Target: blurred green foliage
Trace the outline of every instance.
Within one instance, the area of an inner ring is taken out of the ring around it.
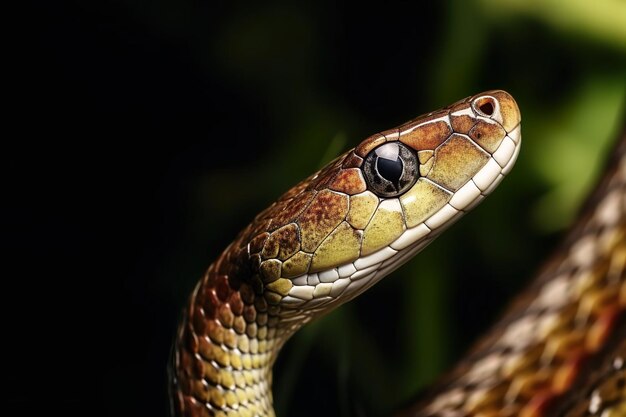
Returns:
[[[457,0],[446,2],[414,19],[416,26],[428,18],[435,29],[422,39],[406,40],[408,54],[421,55],[417,60],[387,62],[384,55],[367,64],[381,67],[379,77],[359,78],[359,65],[344,67],[347,61],[335,54],[346,49],[330,49],[332,37],[345,28],[329,2],[303,6],[272,2],[250,6],[221,20],[211,43],[199,49],[198,62],[217,71],[225,83],[254,98],[273,138],[253,165],[203,173],[190,186],[188,241],[170,258],[167,270],[193,283],[199,257],[190,260],[189,249],[218,236],[233,236],[254,214],[295,183],[368,135],[485,89],[502,88],[516,96],[523,115],[523,148],[516,168],[490,198],[416,258],[361,297],[304,329],[287,345],[276,367],[275,401],[279,415],[380,415],[402,405],[450,365],[495,318],[510,297],[521,288],[574,217],[577,208],[598,176],[612,140],[623,122],[626,91],[626,14],[623,1],[523,1]],[[371,42],[375,52],[385,48],[374,43],[376,31],[394,31],[394,22],[382,21],[363,42]],[[371,108],[355,106],[353,97],[369,97]],[[345,84],[352,77],[362,80],[359,86]],[[403,13],[402,3],[394,12]]]

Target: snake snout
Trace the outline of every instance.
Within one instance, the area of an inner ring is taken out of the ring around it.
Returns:
[[[521,113],[515,100],[508,92],[501,90],[493,90],[474,96],[471,100],[474,111],[480,116],[487,117],[499,123],[508,134],[518,127],[521,121]]]

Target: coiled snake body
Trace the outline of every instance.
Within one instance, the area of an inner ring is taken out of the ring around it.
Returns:
[[[287,192],[246,227],[213,263],[193,291],[177,336],[172,367],[171,394],[174,414],[182,416],[273,416],[271,385],[273,364],[284,342],[304,324],[360,294],[416,254],[444,230],[488,195],[512,168],[520,148],[520,113],[513,97],[502,91],[490,91],[469,98],[372,136]],[[537,416],[552,415],[612,417],[625,414],[624,362],[626,358],[622,312],[626,304],[625,266],[626,260],[626,141],[622,141],[618,155],[578,226],[529,289],[467,358],[430,392],[426,400],[402,412],[408,416]],[[584,359],[599,351],[605,351],[604,362],[589,370]]]

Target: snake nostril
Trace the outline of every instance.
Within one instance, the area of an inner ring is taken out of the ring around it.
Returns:
[[[477,98],[473,101],[472,106],[478,116],[488,117],[491,118],[496,112],[498,108],[498,104],[495,98],[490,96],[482,96]]]
[[[483,113],[488,116],[492,115],[494,111],[494,106],[492,102],[490,101],[484,101],[486,102],[480,104],[478,107],[482,113]]]
[[[492,117],[496,111],[497,105],[496,101],[493,97],[489,96],[483,96],[475,99],[475,100],[472,104],[472,106],[479,116]]]

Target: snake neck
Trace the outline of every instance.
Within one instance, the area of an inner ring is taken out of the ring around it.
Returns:
[[[175,416],[274,416],[272,393],[272,367],[280,350],[289,337],[308,320],[289,320],[289,314],[268,303],[265,297],[254,290],[253,284],[246,279],[240,279],[242,271],[225,270],[219,262],[210,267],[193,292],[179,328],[173,360],[173,374],[172,387]],[[228,258],[228,250],[224,258]]]

